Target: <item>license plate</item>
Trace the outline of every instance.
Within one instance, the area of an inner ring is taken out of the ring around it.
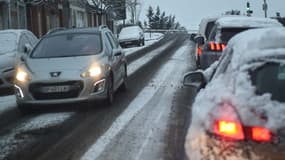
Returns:
[[[46,93],[54,93],[67,92],[71,89],[70,88],[69,86],[50,86],[46,87],[42,87],[41,89],[41,92]]]

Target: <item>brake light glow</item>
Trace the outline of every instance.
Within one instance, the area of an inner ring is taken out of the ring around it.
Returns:
[[[219,43],[209,42],[209,50],[212,51],[223,51],[225,49],[226,45],[221,43]]]
[[[262,127],[252,127],[252,139],[256,141],[262,141],[266,142],[271,141],[271,134],[270,130],[267,129]]]
[[[198,55],[200,56],[202,53],[202,48],[200,47],[198,47],[197,50]]]
[[[230,138],[236,140],[243,140],[245,138],[242,126],[239,122],[234,122],[228,121],[220,120],[216,122],[216,125],[214,129],[215,134],[219,135],[223,137]]]

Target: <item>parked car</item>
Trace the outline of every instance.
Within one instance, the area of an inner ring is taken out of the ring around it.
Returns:
[[[198,42],[201,46],[202,45],[199,62],[200,66],[202,69],[206,69],[211,64],[215,61],[218,60],[221,55],[222,52],[226,46],[228,41],[236,34],[249,29],[258,28],[270,27],[277,26],[283,26],[276,20],[275,20],[268,18],[259,18],[251,17],[237,16],[233,16],[231,17],[222,17],[218,19],[215,23],[207,40],[203,39],[203,37],[200,37],[200,41],[198,38],[197,44]]]
[[[23,62],[17,68],[15,85],[17,102],[19,109],[24,112],[29,112],[31,105],[70,103],[93,100],[104,100],[111,105],[113,101],[114,93],[118,88],[126,89],[127,68],[127,64],[125,56],[117,40],[107,27],[100,27],[98,28],[84,28],[59,30],[51,32],[42,38],[37,45],[27,57],[23,58]]]
[[[19,57],[24,54],[27,54],[38,41],[37,37],[31,32],[27,30],[21,30],[4,30],[0,31],[0,90],[7,89],[12,89],[13,87],[13,79],[15,72],[15,66]]]
[[[185,146],[188,158],[192,160],[217,159],[229,160],[234,159],[244,160],[253,159],[257,160],[278,159],[284,159],[285,155],[285,123],[284,125],[285,117],[285,93],[285,29],[282,27],[273,28],[253,29],[239,34],[230,40],[227,47],[224,51],[211,80],[209,84],[205,79],[203,72],[199,71],[189,73],[184,76],[184,84],[188,86],[203,87],[208,83],[206,87],[198,92],[192,107],[191,127],[188,130]]]
[[[130,45],[132,45],[143,46],[145,43],[144,33],[142,29],[138,26],[129,26],[122,28],[122,29],[119,34],[119,42],[122,47],[126,47]]]

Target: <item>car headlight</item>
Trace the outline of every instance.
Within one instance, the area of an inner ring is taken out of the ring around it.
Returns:
[[[97,77],[101,75],[102,75],[102,68],[99,66],[94,66],[90,68],[89,67],[88,71],[82,73],[81,76],[82,77]]]
[[[30,78],[28,73],[22,69],[18,69],[16,75],[16,80],[20,81],[21,82],[25,82],[29,80]]]

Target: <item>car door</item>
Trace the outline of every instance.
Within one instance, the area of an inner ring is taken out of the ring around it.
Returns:
[[[122,72],[121,74],[120,67],[120,58],[119,56],[115,56],[113,53],[114,49],[115,49],[114,42],[113,43],[111,37],[109,37],[108,32],[105,32],[104,34],[106,46],[109,51],[108,50],[109,54],[108,59],[109,63],[111,66],[113,72],[113,76],[114,88],[115,89],[118,87],[121,76]]]
[[[125,56],[120,46],[118,41],[115,37],[111,32],[106,33],[108,34],[108,35],[111,39],[114,49],[121,52],[121,53],[122,54],[117,56],[119,65],[120,73],[120,74],[119,78],[121,82],[123,81],[125,77],[123,76],[125,76],[126,68],[125,69],[126,61]]]

